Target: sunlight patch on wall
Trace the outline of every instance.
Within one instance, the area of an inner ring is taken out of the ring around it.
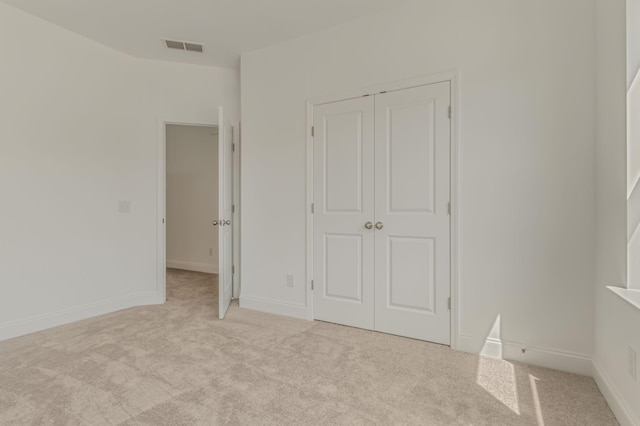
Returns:
[[[477,370],[476,383],[516,414],[521,415],[520,410],[516,383],[515,370],[513,364],[502,360],[501,317],[499,314],[495,320],[487,337],[480,353]]]
[[[501,328],[501,315],[498,315],[495,320],[480,352],[480,356],[481,355],[494,358],[502,359],[503,351],[502,351]]]

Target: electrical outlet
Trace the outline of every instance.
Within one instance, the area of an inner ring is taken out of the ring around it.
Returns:
[[[631,377],[635,380],[637,379],[637,356],[636,352],[632,347],[628,347],[628,372]]]
[[[294,287],[294,278],[293,274],[287,274],[287,286],[290,287]]]

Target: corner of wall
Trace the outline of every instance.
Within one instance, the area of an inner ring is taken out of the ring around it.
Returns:
[[[632,411],[631,407],[627,404],[607,372],[603,369],[596,357],[593,358],[593,368],[592,375],[597,385],[621,426],[636,426],[640,425],[640,419]]]

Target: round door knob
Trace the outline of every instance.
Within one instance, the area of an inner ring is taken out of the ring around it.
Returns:
[[[367,222],[366,222],[364,226],[365,226],[365,228],[370,230],[371,229],[373,228],[373,223],[369,221]]]
[[[377,222],[375,225],[376,229],[380,230],[383,229],[383,223],[381,222]]]
[[[224,225],[231,225],[231,220],[227,220],[223,221],[224,223]]]
[[[213,226],[217,226],[218,224],[218,220],[213,220],[212,223]]]

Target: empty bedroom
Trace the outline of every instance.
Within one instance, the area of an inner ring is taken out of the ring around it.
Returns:
[[[419,425],[640,425],[640,119],[640,0],[241,0],[102,1],[98,0],[0,0],[0,425],[414,424]]]

